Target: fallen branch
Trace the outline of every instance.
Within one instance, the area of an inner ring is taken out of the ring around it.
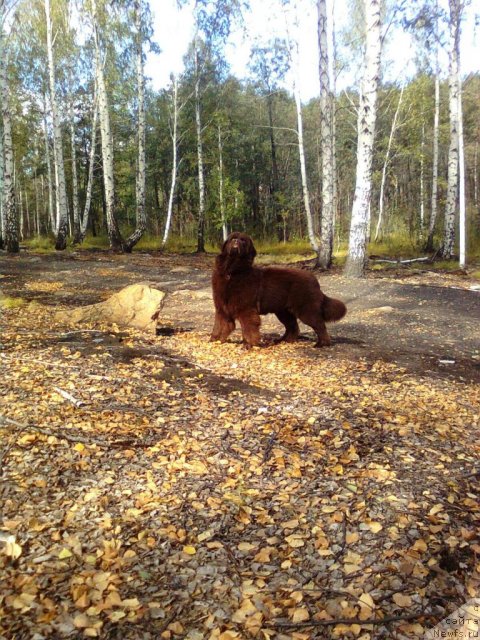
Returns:
[[[395,260],[391,259],[369,258],[372,262],[386,263],[395,264],[407,264],[417,262],[433,262],[433,259],[430,257],[422,257],[418,258],[402,260],[401,258]]]
[[[76,398],[66,391],[63,390],[58,387],[53,387],[54,390],[65,399],[72,403],[72,404],[78,408],[79,408],[85,405],[85,403],[81,400],[76,399]]]
[[[360,626],[373,625],[379,625],[402,621],[407,621],[420,618],[427,615],[423,612],[394,616],[388,616],[382,619],[378,618],[369,618],[365,620],[362,620],[358,618],[339,618],[331,620],[314,620],[296,623],[292,622],[279,620],[271,625],[274,628],[301,628],[325,626],[332,626],[340,624],[351,625],[355,624]]]

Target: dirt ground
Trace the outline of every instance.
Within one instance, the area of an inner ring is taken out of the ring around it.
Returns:
[[[273,344],[283,329],[269,316],[262,323],[265,346],[245,351],[238,330],[225,345],[207,341],[214,316],[209,282],[213,256],[146,255],[121,256],[80,251],[72,255],[0,257],[0,296],[7,300],[0,310],[0,640],[31,640],[96,637],[108,640],[229,640],[255,638],[266,640],[352,639],[369,640],[421,638],[449,613],[480,594],[480,446],[480,346],[479,342],[480,298],[478,283],[463,274],[439,274],[420,269],[370,273],[367,279],[352,283],[337,273],[318,275],[324,292],[347,302],[347,318],[330,327],[332,347],[316,350],[312,331],[303,325],[301,340],[293,344]],[[122,327],[77,325],[57,321],[53,311],[99,302],[128,284],[148,282],[167,292],[157,336]]]
[[[340,298],[347,303],[348,315],[340,324],[329,327],[334,343],[329,353],[354,360],[365,359],[370,362],[378,360],[395,363],[410,371],[435,376],[445,376],[462,380],[480,380],[480,292],[478,282],[463,275],[438,274],[432,271],[403,270],[393,276],[374,274],[364,281],[349,281],[336,274],[319,274],[321,285],[327,295]],[[213,307],[210,288],[210,273],[213,256],[113,256],[88,252],[66,257],[54,256],[36,256],[0,260],[0,286],[5,295],[18,296],[50,305],[83,305],[98,302],[126,285],[143,281],[150,282],[168,293],[160,322],[178,331],[209,331],[213,323]],[[282,327],[273,316],[267,316],[262,322],[264,334],[281,335]],[[39,281],[63,286],[53,291],[28,286]],[[302,337],[313,341],[315,335],[303,325]],[[240,340],[238,329],[231,340]],[[321,353],[312,352],[312,357],[321,357]]]

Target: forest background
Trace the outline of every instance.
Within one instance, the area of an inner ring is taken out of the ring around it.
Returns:
[[[134,247],[205,250],[232,229],[243,229],[265,243],[279,241],[305,249],[307,237],[318,256],[327,267],[356,243],[376,242],[373,252],[417,254],[423,247],[446,258],[478,256],[480,221],[478,150],[480,134],[480,74],[475,68],[473,39],[478,18],[469,2],[381,3],[371,0],[349,3],[279,4],[256,34],[251,27],[254,7],[232,0],[202,1],[179,8],[171,27],[174,39],[191,35],[181,67],[161,51],[154,26],[163,8],[140,0],[68,2],[64,0],[1,1],[2,143],[0,168],[2,245],[14,253],[22,242],[33,248],[65,248],[69,241],[129,251]],[[376,98],[369,172],[359,177],[361,114],[368,70]],[[364,239],[355,238],[352,210],[362,181],[367,185],[364,218]],[[319,69],[307,82],[301,44],[311,40],[318,37]],[[248,49],[249,64],[242,79],[232,73],[231,61],[240,35],[239,60]],[[377,70],[371,69],[368,39],[376,29],[382,50]],[[155,66],[173,69],[165,87],[144,74],[147,58],[147,74],[155,76]],[[300,83],[314,96],[302,102]],[[458,237],[466,234],[466,248],[458,247]],[[462,51],[468,73],[462,75]],[[324,129],[326,113],[330,113],[329,128]],[[410,50],[398,50],[410,41]]]

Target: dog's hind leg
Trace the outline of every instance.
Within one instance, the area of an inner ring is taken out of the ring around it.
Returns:
[[[258,346],[260,342],[260,329],[261,321],[258,312],[254,309],[248,309],[238,315],[242,330],[243,338],[246,348],[249,348],[253,346]]]
[[[315,347],[319,348],[331,345],[331,341],[324,321],[321,314],[320,310],[309,309],[299,314],[299,319],[304,323],[311,327],[315,332],[317,336],[317,340]]]
[[[293,314],[286,310],[283,310],[275,314],[278,319],[285,327],[285,334],[277,341],[280,342],[284,341],[287,342],[293,342],[297,340],[299,336],[299,328],[298,323],[296,318]]]

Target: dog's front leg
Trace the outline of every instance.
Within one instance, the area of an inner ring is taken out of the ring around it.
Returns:
[[[240,322],[245,346],[247,348],[254,346],[258,346],[260,343],[260,329],[261,321],[258,312],[254,309],[250,309],[239,314],[238,318]]]
[[[232,333],[235,328],[235,322],[230,318],[221,312],[216,310],[214,325],[210,339],[210,341],[218,341],[225,342],[230,334]]]

